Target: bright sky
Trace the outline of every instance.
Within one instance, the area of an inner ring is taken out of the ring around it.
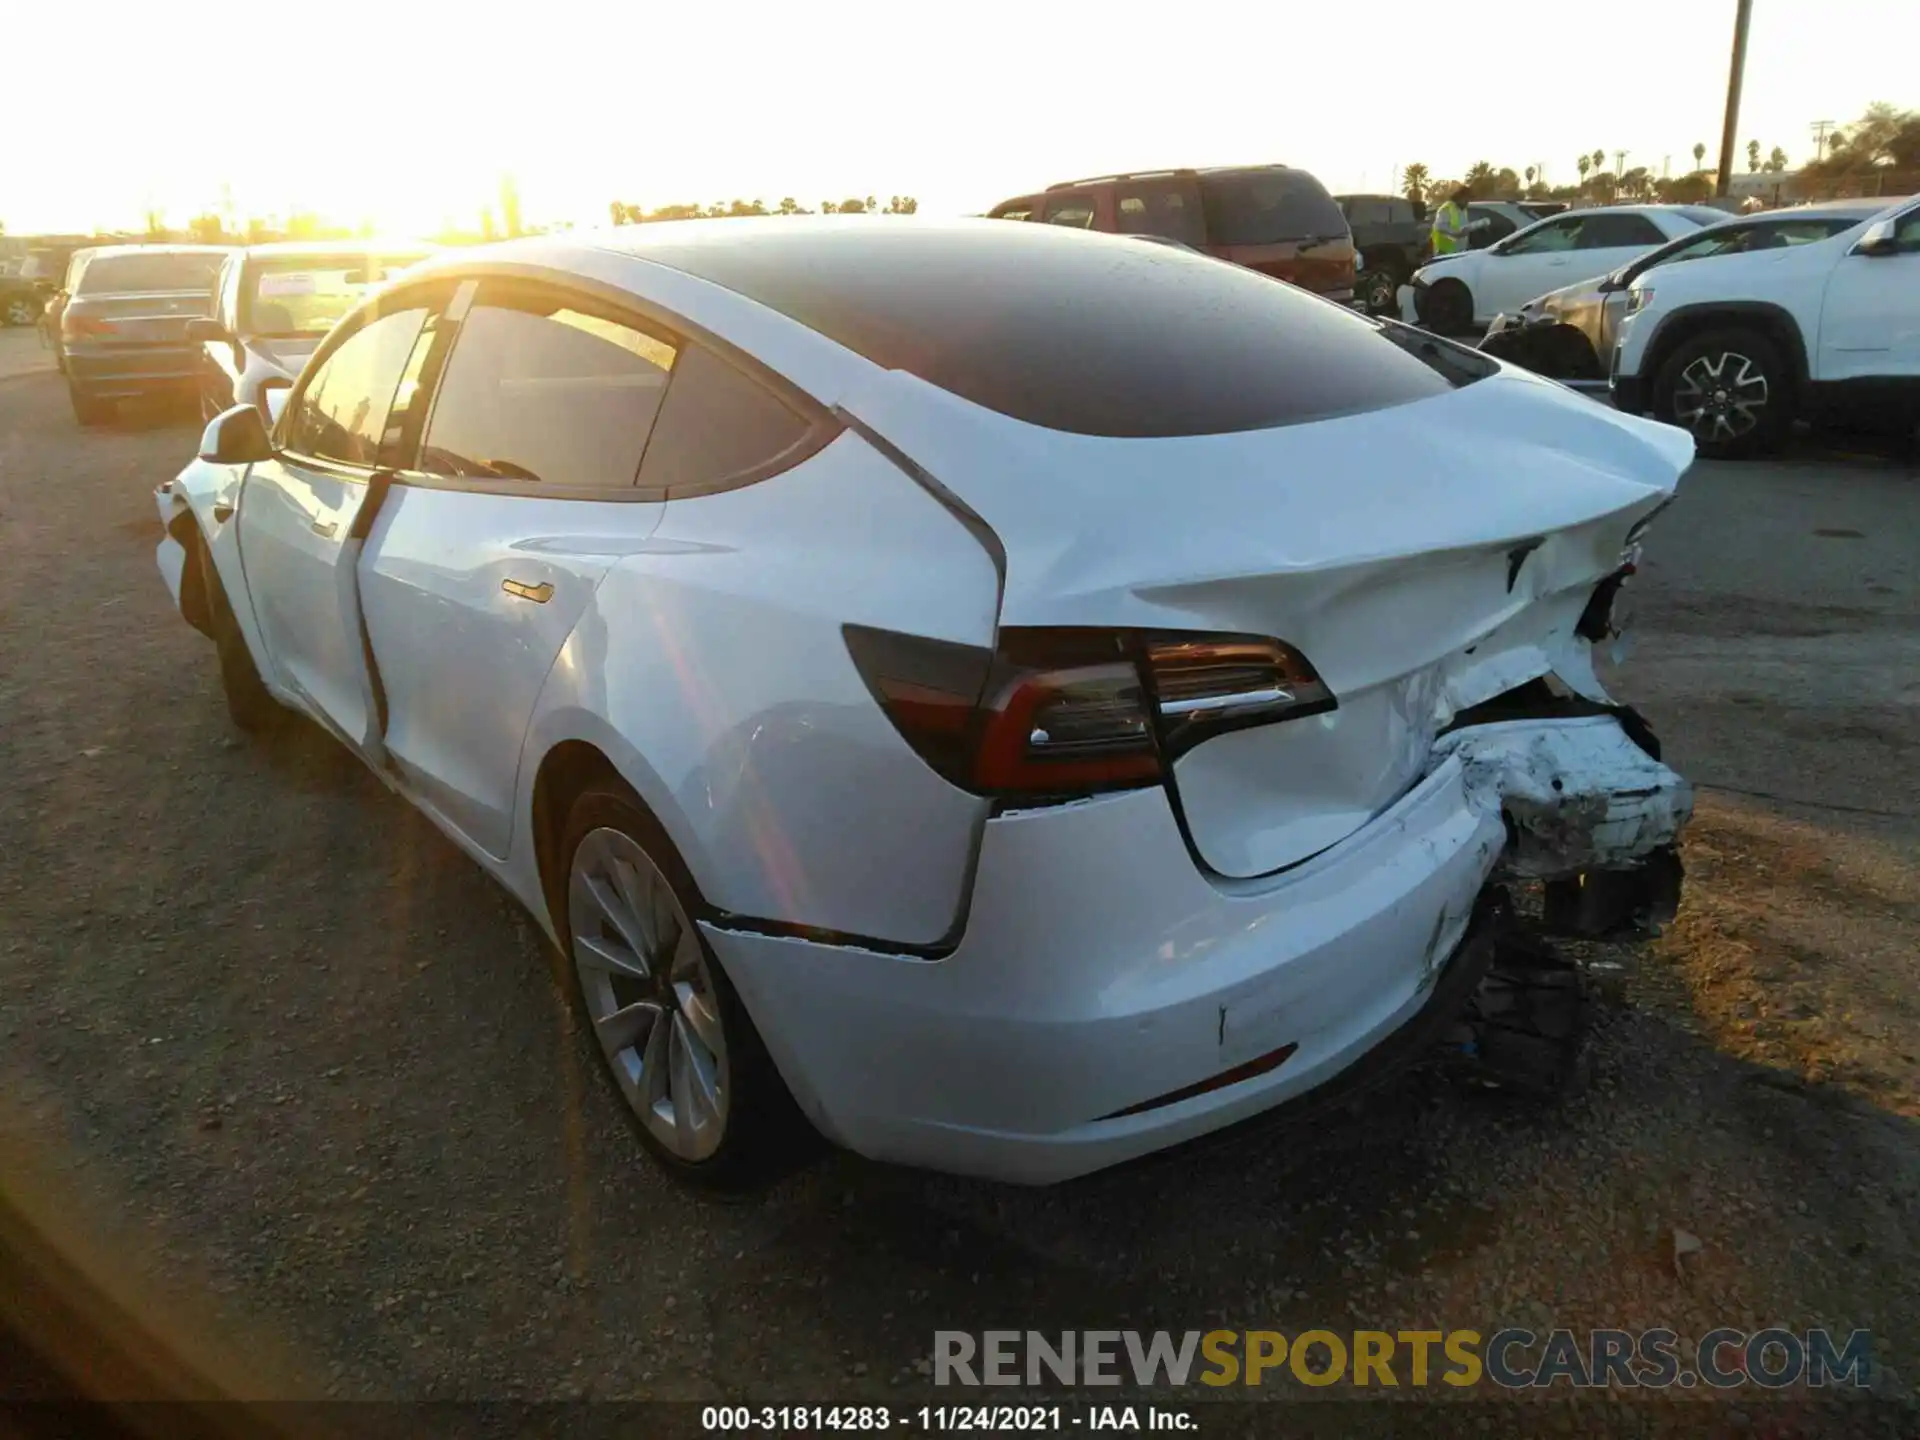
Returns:
[[[1025,0],[674,3],[567,0],[342,0],[319,6],[268,0],[100,0],[79,8],[23,3],[7,19],[0,218],[10,233],[136,226],[150,203],[176,225],[230,197],[238,219],[310,209],[344,225],[370,220],[395,233],[476,226],[504,171],[516,175],[528,222],[599,221],[611,197],[645,205],[791,195],[810,208],[831,197],[916,194],[925,213],[966,213],[1054,180],[1118,169],[1276,160],[1309,168],[1333,189],[1382,189],[1412,160],[1451,178],[1480,158],[1571,182],[1579,152],[1628,150],[1628,163],[1688,169],[1695,141],[1717,154],[1735,0],[1461,0],[1332,5]],[[1755,0],[1740,136],[1808,158],[1812,120],[1849,121],[1874,99],[1920,107],[1920,0]]]

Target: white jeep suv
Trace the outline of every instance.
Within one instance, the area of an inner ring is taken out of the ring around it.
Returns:
[[[1795,418],[1912,424],[1920,408],[1920,204],[1910,197],[1831,237],[1699,259],[1692,263],[1649,270],[1632,282],[1609,373],[1615,406],[1690,429],[1702,456],[1730,458],[1761,453],[1777,444]]]

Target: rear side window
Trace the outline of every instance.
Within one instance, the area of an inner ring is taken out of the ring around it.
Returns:
[[[1650,247],[1665,243],[1667,237],[1645,216],[1629,214],[1605,214],[1588,217],[1580,227],[1577,248],[1584,250],[1609,248]]]
[[[129,254],[92,257],[80,277],[78,295],[121,293],[202,291],[211,294],[225,256],[219,252],[205,253],[139,255]]]
[[[1047,198],[1044,218],[1046,223],[1075,228],[1093,228],[1096,215],[1096,201],[1093,196],[1084,194],[1054,196]]]
[[[1115,194],[1118,229],[1120,233],[1152,235],[1174,240],[1199,248],[1206,244],[1206,230],[1196,192],[1185,186],[1170,182],[1123,182],[1116,183]]]
[[[703,347],[693,346],[681,350],[640,469],[640,485],[649,491],[662,490],[674,495],[737,483],[772,471],[809,439],[813,423],[785,403],[765,385]]]
[[[380,463],[382,442],[396,389],[429,311],[423,306],[378,317],[353,333],[327,357],[289,407],[282,421],[283,445],[294,453],[368,469]]]
[[[459,478],[528,482],[572,489],[623,489],[633,486],[676,359],[676,347],[664,338],[560,300],[488,295],[486,290],[461,323],[431,410],[419,464],[426,472]]]
[[[1203,174],[1199,181],[1210,242],[1217,245],[1266,245],[1314,237],[1329,238],[1347,234],[1347,223],[1337,204],[1314,177],[1304,171],[1277,169]]]
[[[1027,222],[1032,218],[1038,203],[1028,198],[1014,201],[1005,202],[991,210],[989,218],[993,218]]]

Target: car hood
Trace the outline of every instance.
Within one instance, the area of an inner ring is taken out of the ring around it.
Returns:
[[[1416,279],[1450,267],[1456,267],[1473,259],[1480,252],[1464,251],[1442,256],[1432,257],[1422,263],[1415,272]]]
[[[1521,309],[1524,314],[1538,314],[1559,315],[1573,309],[1588,306],[1604,297],[1601,289],[1602,279],[1588,279],[1556,289],[1527,302]]]

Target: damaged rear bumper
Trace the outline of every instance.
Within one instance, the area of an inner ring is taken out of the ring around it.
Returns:
[[[1438,740],[1435,753],[1460,757],[1469,798],[1504,815],[1511,839],[1500,864],[1503,874],[1522,880],[1553,880],[1589,871],[1629,868],[1674,845],[1693,812],[1693,794],[1689,783],[1642,747],[1612,714],[1584,717],[1496,722],[1450,732]]]
[[[1195,865],[1163,790],[1147,789],[997,817],[986,825],[967,927],[953,952],[938,960],[702,925],[751,1013],[782,1016],[762,1033],[800,1105],[828,1136],[870,1157],[1027,1183],[1058,1181],[1184,1141],[1306,1096],[1360,1087],[1433,1018],[1451,1015],[1484,966],[1486,893],[1505,877],[1577,876],[1591,866],[1638,867],[1671,843],[1691,808],[1686,783],[1631,741],[1619,718],[1609,715],[1490,722],[1443,736],[1426,773],[1401,799],[1334,846],[1283,873],[1241,882],[1208,875]]]

